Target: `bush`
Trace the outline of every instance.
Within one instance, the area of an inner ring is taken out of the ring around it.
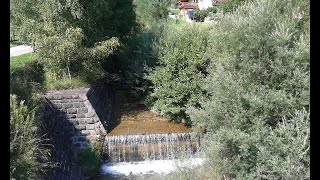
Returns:
[[[170,9],[170,13],[171,12],[175,15],[176,15],[180,14],[180,10],[178,9]]]
[[[195,11],[194,16],[194,20],[197,22],[203,22],[205,18],[206,17],[207,17],[209,13],[208,12],[207,10],[199,10],[199,9]]]
[[[43,155],[40,151],[40,139],[38,139],[36,133],[36,129],[34,125],[34,111],[30,111],[24,103],[23,101],[18,102],[16,96],[10,95],[10,178],[19,179],[36,179],[37,173],[40,169],[37,159]]]
[[[215,12],[216,14],[218,10],[217,7],[208,7],[207,10],[209,12],[210,14],[210,12],[215,14]]]
[[[45,79],[44,73],[44,69],[43,64],[38,61],[35,59],[25,63],[22,65],[11,67],[10,71],[10,93],[15,94],[20,98],[26,101],[28,106],[31,108],[32,106],[36,105],[39,98],[38,94],[44,91],[45,90],[44,83],[43,83]]]
[[[169,9],[168,9],[170,2],[170,0],[161,0],[157,1],[153,0],[135,0],[134,2],[135,8],[136,6],[135,12],[136,10],[137,19],[140,24],[147,27],[150,27],[160,22],[168,17]]]
[[[221,7],[225,13],[234,11],[235,9],[243,3],[247,1],[250,1],[248,0],[226,0],[222,5]]]
[[[309,173],[309,131],[309,120],[308,116],[310,99],[309,42],[309,1],[285,1],[279,0],[273,1],[261,0],[247,3],[237,8],[233,13],[225,15],[211,31],[205,56],[210,59],[210,64],[207,70],[208,75],[201,85],[202,90],[206,91],[208,95],[202,97],[199,107],[190,108],[190,116],[195,127],[207,127],[208,132],[212,132],[207,152],[209,160],[216,169],[220,177],[224,175],[238,179],[309,179]]]
[[[95,175],[96,175],[99,170],[102,163],[102,160],[100,152],[95,146],[94,144],[90,144],[89,147],[78,154],[78,161],[82,169],[85,176],[91,177]]]
[[[197,105],[199,99],[203,93],[199,86],[206,73],[206,65],[207,59],[203,56],[207,45],[207,34],[210,26],[208,26],[197,24],[180,24],[182,25],[171,24],[164,28],[164,30],[159,40],[155,45],[157,56],[159,60],[158,66],[148,74],[146,78],[152,82],[153,86],[153,91],[147,99],[152,103],[153,108],[159,111],[163,114],[167,115],[177,120],[182,118],[185,119],[186,115],[185,110],[187,105]]]

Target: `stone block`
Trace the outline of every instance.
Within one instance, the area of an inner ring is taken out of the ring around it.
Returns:
[[[90,131],[88,130],[81,130],[80,133],[80,135],[85,136],[90,135]]]
[[[87,124],[86,126],[86,130],[94,130],[95,128],[95,124]]]
[[[93,119],[94,123],[96,123],[100,121],[99,117],[97,116],[95,116],[91,119]]]
[[[90,133],[90,135],[97,135],[96,131],[94,130],[88,130]]]
[[[79,95],[72,95],[72,98],[75,99],[79,98]]]
[[[80,124],[87,124],[86,119],[87,118],[78,118],[79,125]]]
[[[85,93],[83,94],[79,94],[79,98],[81,98],[83,100],[87,100],[88,99]]]
[[[85,107],[81,108],[79,108],[78,111],[79,114],[84,114],[88,112],[88,109]]]
[[[80,102],[76,102],[74,103],[73,104],[74,108],[80,108],[85,107],[84,103]]]
[[[61,109],[62,109],[62,104],[60,103],[56,103],[55,106],[56,108]]]
[[[64,109],[73,108],[73,104],[71,103],[65,103],[62,105]]]
[[[55,100],[59,100],[63,99],[62,95],[58,94],[56,95],[52,95],[52,99]]]
[[[90,135],[85,137],[87,138],[86,139],[89,141],[94,141],[98,138],[97,137],[96,135]]]
[[[54,104],[61,103],[61,100],[50,100],[52,104],[53,103]]]
[[[79,121],[76,119],[69,119],[68,121],[74,126],[75,126],[79,125]]]
[[[76,124],[75,129],[79,130],[83,130],[87,128],[86,127],[85,125],[77,125]]]
[[[75,115],[77,114],[67,114],[67,118],[70,119],[78,117]]]
[[[95,122],[94,118],[86,118],[85,121],[86,119],[86,123],[91,124],[95,123]]]
[[[96,115],[94,111],[90,110],[92,111],[90,111],[84,115],[86,116],[84,117],[90,118],[95,116]]]
[[[67,108],[67,113],[70,114],[77,114],[77,109],[75,108],[69,108],[68,110]]]
[[[69,94],[65,94],[64,97],[66,99],[72,99],[72,95]]]
[[[83,114],[79,114],[78,112],[77,117],[78,118],[84,118],[87,117]]]

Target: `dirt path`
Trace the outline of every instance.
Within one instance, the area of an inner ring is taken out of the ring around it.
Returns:
[[[190,132],[193,130],[186,127],[182,124],[177,124],[173,122],[169,122],[169,120],[159,115],[158,113],[150,111],[146,106],[131,96],[127,94],[123,91],[120,91],[116,93],[113,112],[111,122],[115,123],[110,125],[108,136],[109,135],[136,134],[145,134],[162,133],[185,132]]]

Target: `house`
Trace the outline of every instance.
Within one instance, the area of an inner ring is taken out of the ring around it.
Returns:
[[[212,7],[213,5],[213,1],[211,0],[198,0],[198,6],[200,10],[203,10],[209,8],[207,7]]]
[[[182,15],[187,19],[185,20],[190,21],[192,20],[194,15],[194,11],[197,9],[203,10],[213,6],[213,1],[211,0],[178,0],[178,7],[180,10],[180,15]]]

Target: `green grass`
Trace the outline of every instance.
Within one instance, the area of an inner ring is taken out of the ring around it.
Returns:
[[[10,58],[10,70],[13,70],[19,67],[20,67],[28,62],[32,61],[33,60],[34,54],[32,53],[27,53],[29,54],[24,54],[19,56],[15,56]]]
[[[49,91],[57,90],[72,89],[81,87],[85,87],[89,85],[83,80],[81,78],[75,77],[70,80],[68,78],[58,79],[49,78],[47,74],[45,79],[46,79],[44,84],[46,89]]]

